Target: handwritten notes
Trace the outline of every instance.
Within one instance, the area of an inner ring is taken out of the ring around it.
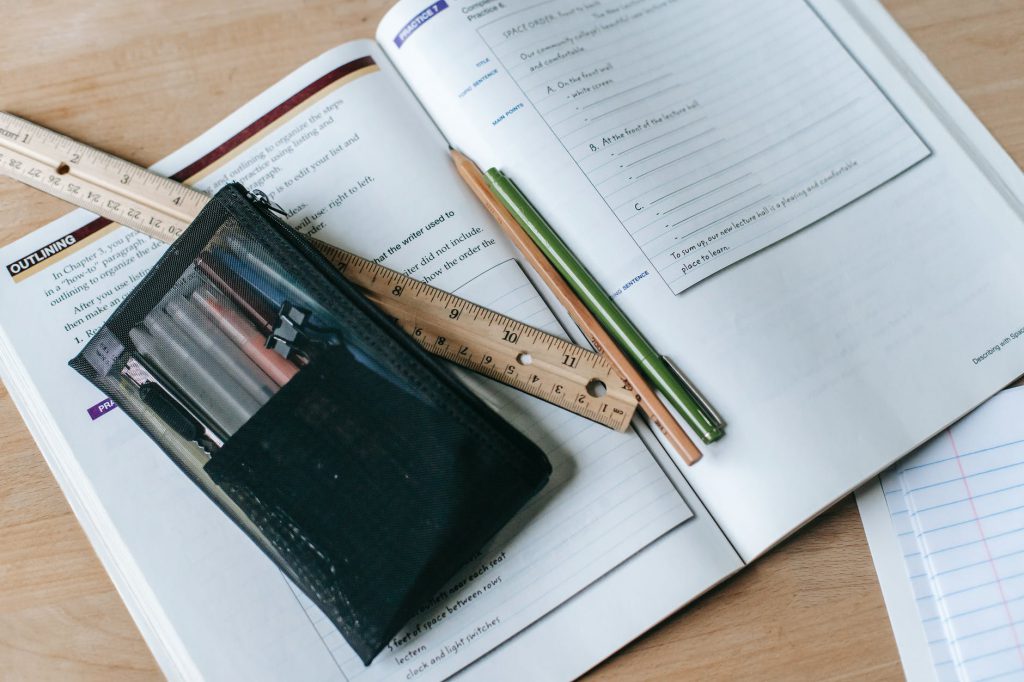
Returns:
[[[929,150],[876,85],[806,2],[739,0],[726,4],[687,0],[616,0],[601,3],[554,0],[535,4],[478,30],[552,131],[669,286],[676,293],[824,217],[894,177],[929,154]]]

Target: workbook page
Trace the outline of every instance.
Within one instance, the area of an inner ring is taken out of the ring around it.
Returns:
[[[382,21],[376,37],[450,141],[484,167],[499,167],[513,179],[656,349],[679,365],[728,422],[724,439],[702,448],[706,457],[684,473],[744,558],[751,560],[844,494],[964,414],[1024,371],[1024,298],[1023,184],[1018,170],[876,2],[768,0],[713,3],[696,0],[550,0],[524,4],[463,0],[430,3],[401,0]]]
[[[579,5],[532,6],[488,23],[477,31],[495,56],[496,64],[509,75],[669,288],[677,293],[862,196],[928,155],[928,148],[806,4],[751,1],[695,11],[679,3],[602,3],[590,11]]]
[[[577,675],[675,608],[740,567],[739,558],[663,453],[651,450],[634,429],[621,434],[483,378],[461,374],[478,394],[545,450],[555,468],[549,484],[388,646],[369,667],[364,667],[333,626],[114,404],[65,365],[166,248],[148,238],[78,211],[2,249],[0,348],[5,380],[87,531],[163,664],[185,679],[439,679],[457,672],[584,593],[588,607],[576,616],[578,634],[589,632],[585,619],[603,615],[613,601],[599,585],[624,573],[641,586],[614,595],[647,595],[646,584],[673,580],[668,603],[645,601],[619,609],[619,619],[604,629],[614,637],[599,653],[583,647],[556,666]],[[374,44],[348,44],[309,63],[158,166],[159,171],[210,192],[232,180],[263,191],[286,210],[288,221],[304,232],[559,334],[566,332],[539,292],[513,260],[513,251],[454,172],[445,142]],[[541,645],[517,649],[523,664],[503,666],[507,677],[555,654]],[[661,561],[652,567],[638,556],[649,546]]]

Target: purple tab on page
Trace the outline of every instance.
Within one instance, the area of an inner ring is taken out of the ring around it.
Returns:
[[[107,413],[117,408],[117,406],[113,399],[107,398],[91,407],[87,411],[92,420],[95,420]]]
[[[441,11],[448,8],[447,0],[438,0],[430,5],[418,14],[401,29],[394,39],[397,48],[401,48],[408,38],[425,23],[434,17]]]

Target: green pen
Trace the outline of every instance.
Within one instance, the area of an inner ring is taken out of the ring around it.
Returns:
[[[499,170],[491,167],[484,175],[492,192],[499,199],[620,347],[633,361],[650,382],[660,390],[705,443],[717,442],[724,434],[725,422],[693,385],[667,357],[660,355],[621,311],[513,182]]]

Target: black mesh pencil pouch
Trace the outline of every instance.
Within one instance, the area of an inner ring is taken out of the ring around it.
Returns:
[[[551,468],[543,453],[465,388],[439,361],[425,352],[323,259],[302,236],[280,221],[237,183],[221,189],[70,365],[116,401],[181,468],[320,607],[367,665],[400,629],[547,481]]]

